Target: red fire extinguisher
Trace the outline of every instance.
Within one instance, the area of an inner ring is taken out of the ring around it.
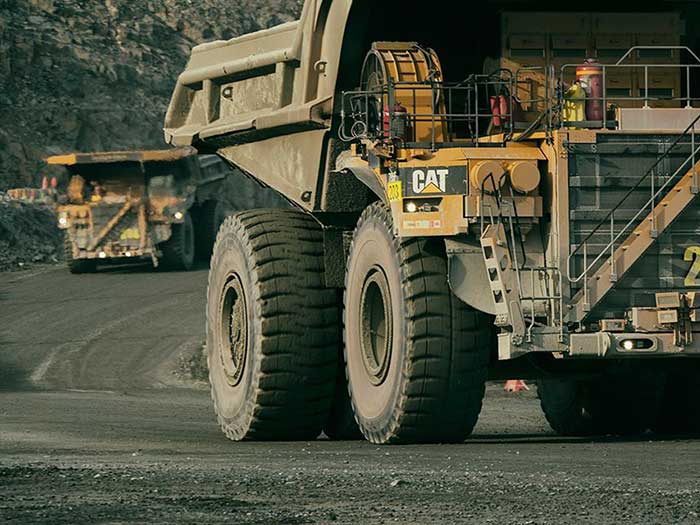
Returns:
[[[507,124],[509,117],[509,112],[507,99],[504,95],[490,96],[490,103],[492,114],[492,118],[493,126],[499,128]]]
[[[593,59],[586,59],[584,63],[576,68],[576,79],[583,88],[587,96],[586,105],[586,119],[590,121],[603,121],[605,109],[603,106],[603,100],[604,96],[603,91],[603,66]]]
[[[408,128],[408,114],[407,109],[398,102],[394,104],[393,113],[393,119],[388,105],[384,107],[383,116],[383,126],[384,138],[388,140],[393,138],[402,141],[406,140]]]

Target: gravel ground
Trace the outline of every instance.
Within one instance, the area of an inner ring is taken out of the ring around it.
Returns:
[[[203,338],[202,317],[206,268],[189,274],[151,272],[146,266],[129,269],[112,268],[95,275],[73,276],[61,269],[44,268],[0,276],[0,522],[33,523],[223,522],[257,523],[700,523],[700,446],[690,439],[660,439],[648,434],[637,439],[561,439],[551,434],[543,420],[534,391],[506,395],[498,385],[491,385],[475,435],[463,445],[379,447],[363,442],[229,443],[217,429],[206,386],[182,374],[182,364],[198,352]]]

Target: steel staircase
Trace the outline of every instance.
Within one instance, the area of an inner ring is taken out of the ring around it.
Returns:
[[[653,245],[658,236],[666,230],[697,197],[700,180],[700,149],[696,142],[695,129],[699,116],[686,129],[671,146],[640,179],[637,183],[609,213],[570,254],[567,263],[567,277],[571,283],[582,283],[582,287],[571,300],[567,321],[581,323],[593,308],[602,301],[615,285]],[[691,153],[667,180],[657,188],[655,184],[655,173],[661,163],[677,145],[681,143],[683,138],[690,138]],[[650,198],[633,217],[617,231],[615,227],[615,212],[621,208],[626,201],[649,178],[651,183]],[[605,234],[609,231],[610,240],[593,260],[589,261],[589,243],[596,234]],[[572,275],[572,259],[583,255],[583,271],[577,275]]]

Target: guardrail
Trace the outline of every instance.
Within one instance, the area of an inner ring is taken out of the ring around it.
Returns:
[[[434,149],[459,143],[470,142],[476,146],[483,145],[482,139],[497,134],[503,138],[498,143],[503,144],[513,133],[515,106],[511,95],[513,91],[513,77],[503,70],[491,75],[474,75],[457,84],[434,82],[393,82],[374,90],[358,90],[343,93],[340,134],[341,140],[350,141],[365,139],[391,142],[398,141],[409,147],[427,147]]]
[[[560,119],[559,126],[564,127],[579,127],[606,128],[615,121],[608,116],[608,103],[630,104],[639,103],[648,108],[655,102],[670,102],[685,103],[685,107],[690,108],[694,102],[700,100],[700,97],[694,97],[692,91],[692,74],[700,70],[700,58],[689,48],[685,46],[633,46],[614,64],[602,64],[595,62],[590,65],[601,70],[602,96],[594,97],[587,94],[586,99],[586,104],[599,103],[603,118],[599,120],[567,121]],[[650,70],[672,70],[685,73],[685,96],[675,93],[670,96],[654,94],[653,88],[650,88]],[[672,62],[658,63],[624,63],[633,53],[644,50],[665,51],[686,51],[692,58],[695,63],[676,63]],[[643,73],[643,81],[635,95],[631,84],[629,95],[609,95],[608,79],[614,71],[622,71],[630,73]],[[565,64],[560,67],[558,81],[559,85],[557,100],[557,111],[560,116],[563,112],[564,106],[567,102],[564,91],[565,79],[575,73],[582,64]]]

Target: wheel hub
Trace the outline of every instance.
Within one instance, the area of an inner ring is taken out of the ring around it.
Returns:
[[[247,349],[248,329],[246,301],[242,286],[238,275],[233,275],[229,279],[224,288],[222,299],[221,317],[222,337],[219,354],[227,380],[232,387],[239,384],[242,378],[246,363]]]
[[[378,386],[384,382],[388,374],[391,357],[392,337],[392,314],[389,288],[387,279],[382,269],[376,266],[370,269],[363,285],[360,306],[360,339],[363,362],[370,381],[373,385]]]

